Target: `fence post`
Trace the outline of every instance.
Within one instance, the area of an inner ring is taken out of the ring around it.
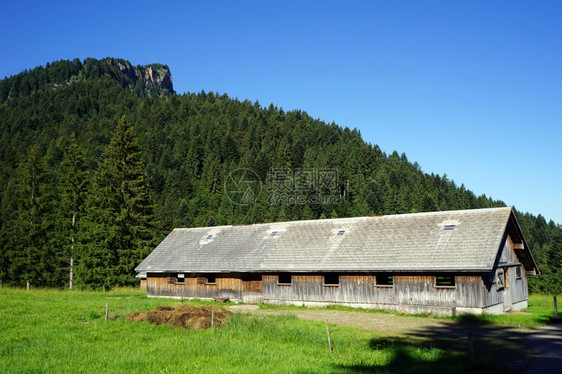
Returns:
[[[214,328],[214,307],[212,307],[211,320],[211,328]]]
[[[327,338],[330,351],[334,351],[333,350],[331,342],[330,333],[328,323],[328,321],[327,318],[325,322],[327,334]]]
[[[30,287],[29,281],[27,281],[26,284],[26,291],[29,291]]]
[[[108,318],[108,303],[106,303],[105,308],[105,319],[107,322]]]
[[[554,310],[555,317],[557,320],[558,316],[557,299],[557,296],[553,296]]]

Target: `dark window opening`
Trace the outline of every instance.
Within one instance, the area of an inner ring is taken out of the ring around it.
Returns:
[[[292,283],[292,278],[291,274],[283,273],[278,275],[278,284],[287,285],[291,285]]]
[[[269,238],[273,238],[277,236],[278,232],[279,231],[272,231],[269,237]]]
[[[345,234],[345,230],[339,230],[336,235],[338,237],[340,237],[344,235]]]
[[[498,271],[497,269],[496,282],[496,289],[499,290],[503,290],[505,287],[505,274],[503,270],[504,269],[499,269]]]
[[[436,276],[435,286],[438,287],[455,287],[455,278],[454,276],[450,276],[446,275],[448,276]]]
[[[175,283],[180,284],[184,284],[185,282],[185,275],[183,274],[177,274],[177,279]]]
[[[450,225],[446,225],[444,226],[444,230],[454,230],[456,226],[457,225],[451,224]]]
[[[206,284],[216,284],[216,275],[212,274],[208,274],[210,275],[207,275],[206,280]]]
[[[393,276],[391,275],[377,275],[376,278],[376,285],[379,286],[393,286]]]
[[[340,284],[340,282],[339,275],[335,274],[327,274],[325,275],[324,276],[324,285],[327,286],[339,286]]]
[[[522,279],[522,275],[521,266],[517,266],[516,269],[516,279]]]

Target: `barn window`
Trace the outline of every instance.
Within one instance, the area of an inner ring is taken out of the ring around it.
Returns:
[[[444,230],[447,231],[454,230],[456,226],[455,224],[449,224],[444,226]]]
[[[341,237],[345,234],[345,230],[339,230],[336,235],[337,237]]]
[[[177,283],[177,278],[175,277],[167,277],[167,283],[169,284],[173,284]]]
[[[206,278],[206,284],[212,284],[210,285],[216,284],[216,275],[212,274],[208,274]]]
[[[291,274],[286,273],[282,273],[278,275],[278,284],[281,285],[291,285],[292,283],[292,278]]]
[[[445,287],[443,288],[451,287],[455,287],[455,277],[450,275],[442,275],[440,276],[436,276],[435,279],[435,286],[438,287]]]
[[[516,279],[522,279],[522,275],[521,266],[517,266],[516,269]]]
[[[383,286],[388,287],[393,286],[393,277],[394,276],[385,274],[383,275],[377,275],[376,278],[376,285],[379,286]]]
[[[269,238],[273,238],[277,236],[278,232],[279,231],[272,231],[269,236]]]
[[[504,269],[498,269],[496,274],[496,278],[495,282],[496,284],[496,288],[498,291],[501,290],[505,289],[505,274],[503,270]]]
[[[340,284],[340,282],[339,275],[335,274],[328,274],[324,275],[324,286],[339,286]]]
[[[184,284],[185,282],[185,275],[183,274],[177,274],[177,279],[175,283],[178,284]]]

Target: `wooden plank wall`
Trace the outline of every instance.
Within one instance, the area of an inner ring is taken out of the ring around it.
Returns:
[[[469,307],[482,307],[486,290],[483,284],[482,276],[478,274],[468,274],[455,277],[456,287],[435,287],[435,274],[416,274],[394,275],[394,286],[377,286],[375,282],[376,276],[363,274],[349,275],[340,275],[340,286],[329,286],[323,285],[324,276],[313,274],[293,274],[291,285],[280,285],[276,274],[263,275],[263,290],[264,300],[273,300],[297,302],[316,302],[405,305],[420,305],[452,307],[456,306]]]
[[[242,290],[243,286],[240,277],[223,275],[216,275],[216,284],[207,284],[199,282],[197,277],[190,277],[186,275],[184,284],[172,284],[168,283],[168,275],[162,274],[154,275],[150,273],[147,279],[147,295],[152,296],[179,297],[211,298],[216,297],[227,297],[234,299],[241,300],[242,296]]]
[[[293,274],[291,285],[278,284],[278,274],[216,274],[216,284],[203,284],[199,278],[186,275],[185,284],[168,284],[167,274],[149,274],[147,281],[147,294],[153,296],[214,298],[218,297],[227,297],[249,303],[257,303],[263,300],[270,300],[294,302],[315,302],[400,305],[450,307],[469,307],[480,308],[502,302],[505,295],[492,285],[490,274],[469,274],[455,275],[455,287],[435,287],[435,274],[395,274],[393,287],[376,285],[376,275],[364,274],[343,274],[339,276],[340,285],[324,285],[324,276],[319,274]],[[510,287],[506,291],[510,292],[514,289],[513,303],[526,299],[526,279],[523,271],[521,279],[516,279],[516,272],[514,267],[508,271]]]
[[[420,305],[443,306],[456,306],[456,288],[463,286],[440,288],[435,287],[435,277],[426,275],[406,275],[394,277],[396,285],[396,297],[398,304],[407,305]]]
[[[527,277],[524,269],[521,265],[521,278],[517,279],[517,272],[515,267],[505,268],[506,274],[506,287],[502,290],[498,290],[495,284],[491,283],[496,279],[497,266],[484,280],[486,289],[490,291],[485,296],[485,306],[494,305],[500,303],[506,303],[505,307],[508,311],[512,304],[523,301],[528,299],[528,288]],[[513,248],[513,242],[508,235],[500,257],[500,263],[499,267],[501,267],[501,263],[512,264],[520,262]]]
[[[482,275],[477,274],[455,275],[455,287],[447,288],[435,287],[435,274],[414,274],[394,275],[394,286],[376,286],[376,275],[358,274],[339,275],[340,285],[323,285],[324,279],[323,275],[313,274],[293,274],[291,285],[280,285],[276,274],[263,274],[263,281],[258,279],[261,275],[220,274],[216,275],[216,284],[204,284],[195,277],[186,276],[184,284],[168,284],[168,276],[163,274],[149,274],[147,281],[147,295],[152,296],[209,298],[218,297],[227,297],[249,303],[257,303],[263,300],[273,300],[297,302],[317,302],[402,305],[422,305],[446,307],[460,306],[465,307],[482,307],[487,294]]]

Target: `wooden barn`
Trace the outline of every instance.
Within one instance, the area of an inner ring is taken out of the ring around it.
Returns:
[[[409,313],[430,313],[442,315],[483,312],[497,314],[526,307],[528,298],[527,277],[539,272],[512,209],[500,208],[423,213],[368,217],[316,220],[233,226],[175,229],[163,241],[135,270],[145,279],[147,295],[157,297],[213,298],[225,297],[247,303],[270,303],[318,306],[333,304],[386,309]]]

